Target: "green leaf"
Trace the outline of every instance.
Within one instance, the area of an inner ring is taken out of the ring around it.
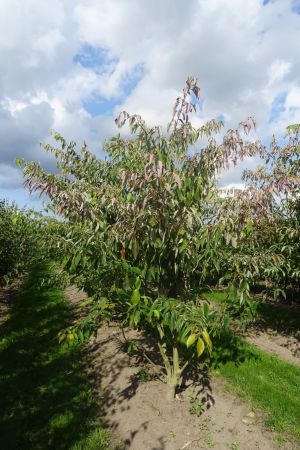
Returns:
[[[63,339],[64,341],[66,337],[66,333],[63,331],[59,333],[58,336],[58,342],[61,343],[63,342]]]
[[[141,283],[142,284],[141,280],[138,276],[135,281],[135,287],[138,291],[141,287]]]
[[[231,283],[228,289],[228,294],[227,294],[229,299],[232,300],[236,300],[237,298],[237,289],[236,285],[232,284]]]
[[[131,296],[131,300],[134,305],[138,304],[140,301],[140,297],[141,299],[140,293],[138,289],[134,289]]]
[[[186,342],[186,344],[187,348],[191,347],[195,342],[197,338],[197,335],[194,333],[192,333],[188,338]]]
[[[79,263],[81,258],[81,254],[79,253],[73,257],[72,262],[70,269],[70,272],[74,272],[76,269]]]
[[[204,351],[205,347],[205,345],[202,339],[200,338],[198,338],[196,349],[197,349],[197,353],[198,357],[200,357]]]
[[[134,325],[138,325],[138,324],[140,320],[140,312],[138,311],[136,311],[133,317],[133,321]]]
[[[163,243],[162,242],[162,241],[158,236],[155,241],[155,247],[157,248],[161,248]]]
[[[80,330],[79,329],[78,336],[80,343],[83,343],[84,341],[84,335],[82,331]]]
[[[17,158],[16,157],[15,162],[18,167],[21,167],[23,163],[23,159],[21,158]]]
[[[202,333],[202,335],[204,339],[205,343],[206,343],[210,350],[212,350],[212,342],[208,333],[206,333],[208,332],[204,330]]]
[[[136,274],[139,275],[141,274],[141,270],[137,267],[136,266],[132,266],[131,268],[130,266],[130,270],[131,272]]]
[[[183,243],[180,245],[179,250],[180,255],[187,247],[189,243],[189,241],[185,239],[184,239]]]
[[[66,337],[67,340],[69,344],[73,343],[74,340],[76,336],[77,335],[73,332],[69,332]]]
[[[240,289],[242,292],[249,291],[249,285],[246,279],[242,279],[244,280],[242,281]]]
[[[247,222],[246,226],[246,230],[248,234],[253,230],[253,223],[252,219],[249,219]]]
[[[132,243],[132,252],[134,259],[136,259],[138,255],[138,252],[139,248],[138,243],[136,239],[134,239]]]
[[[80,308],[81,306],[82,308],[92,303],[93,302],[93,298],[88,298],[88,299],[80,304]]]
[[[158,310],[153,310],[152,313],[158,320],[160,316],[160,314]]]

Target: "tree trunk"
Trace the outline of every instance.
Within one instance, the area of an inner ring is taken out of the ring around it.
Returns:
[[[173,401],[175,397],[176,391],[176,385],[172,384],[168,384],[167,395],[168,400]]]

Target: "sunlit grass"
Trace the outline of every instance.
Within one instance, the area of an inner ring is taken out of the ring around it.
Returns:
[[[232,332],[215,343],[215,347],[211,361],[216,368],[216,373],[223,376],[227,380],[229,388],[255,407],[261,409],[264,413],[266,425],[278,432],[290,434],[300,440],[300,367],[290,364],[264,352],[240,339]],[[262,320],[265,326],[270,326],[286,331],[299,329],[300,319],[300,313],[275,305],[255,300],[257,304],[257,319]],[[226,302],[227,293],[223,291],[209,291],[202,295],[209,300],[217,302]]]
[[[219,342],[215,342],[215,346],[212,357],[212,361],[214,361],[215,373],[222,376],[227,380],[229,388],[235,392],[243,399],[250,403],[254,408],[258,408],[264,412],[265,424],[275,431],[292,435],[300,441],[300,367],[285,362],[274,356],[267,354],[253,346],[246,343],[232,334],[228,340],[224,339]]]

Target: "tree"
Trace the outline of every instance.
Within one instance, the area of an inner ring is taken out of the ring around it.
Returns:
[[[0,285],[10,282],[15,277],[21,273],[32,261],[37,256],[39,246],[38,242],[39,226],[39,221],[35,213],[28,211],[21,211],[14,205],[10,205],[3,199],[0,203]]]
[[[255,124],[252,118],[240,124],[237,130],[230,130],[218,139],[223,125],[221,121],[212,120],[198,128],[192,126],[188,115],[197,108],[191,98],[198,99],[200,90],[197,79],[190,77],[175,104],[171,121],[166,133],[159,127],[149,128],[140,116],[122,112],[116,120],[118,127],[129,125],[130,137],[115,136],[105,143],[106,159],[98,159],[88,151],[86,143],[78,153],[74,142],[67,143],[60,134],[52,133],[60,148],[44,144],[44,149],[54,155],[57,161],[58,173],[47,173],[36,161],[24,164],[25,184],[32,191],[48,194],[51,209],[64,217],[66,226],[61,243],[68,251],[63,263],[89,293],[93,295],[95,308],[106,317],[116,316],[122,324],[129,323],[151,331],[157,342],[172,396],[180,381],[182,372],[196,351],[200,357],[205,347],[209,350],[211,343],[208,333],[219,320],[219,327],[224,325],[224,315],[211,312],[205,304],[196,305],[188,301],[191,286],[200,285],[211,279],[223,278],[231,281],[241,301],[249,292],[248,273],[257,255],[257,247],[251,252],[243,242],[248,239],[261,216],[257,209],[261,197],[259,189],[252,188],[225,198],[221,195],[217,185],[219,172],[249,156],[265,156],[265,148],[258,142],[243,141],[242,133],[248,134]],[[236,259],[242,263],[228,267]],[[238,251],[238,245],[246,252]]]

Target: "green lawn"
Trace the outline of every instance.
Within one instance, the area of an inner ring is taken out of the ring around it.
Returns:
[[[243,399],[250,403],[255,408],[259,408],[264,412],[266,425],[275,431],[292,435],[300,442],[300,368],[296,366],[283,361],[278,358],[265,353],[253,346],[246,343],[232,334],[221,339],[220,342],[215,342],[211,363],[214,368],[216,374],[221,376],[227,380],[228,387],[235,392]]]
[[[290,434],[300,441],[300,368],[296,366],[283,361],[262,351],[251,345],[246,343],[232,332],[215,343],[215,348],[210,362],[215,368],[217,373],[227,380],[229,388],[234,391],[242,398],[255,407],[264,411],[266,424],[277,432]],[[275,305],[257,301],[257,318],[267,326],[273,327],[285,332],[299,329],[300,319],[300,313]],[[203,293],[204,297],[211,301],[222,302],[226,300],[226,291],[212,291]]]
[[[43,264],[32,269],[17,297],[13,299],[7,320],[0,330],[0,448],[4,450],[66,449],[87,450],[100,450],[108,448],[108,435],[99,417],[99,403],[84,372],[80,347],[66,348],[58,344],[57,333],[68,324],[72,316],[72,310],[65,300],[61,289],[55,287],[41,288],[40,283],[43,278],[51,276],[52,270],[50,266]]]

